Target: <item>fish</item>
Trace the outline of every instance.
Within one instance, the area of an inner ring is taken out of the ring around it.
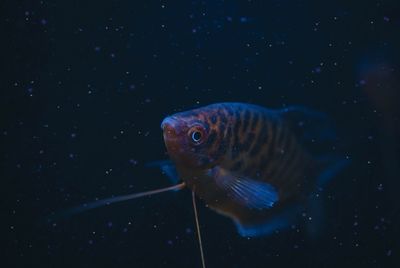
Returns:
[[[313,214],[321,214],[322,208],[318,199],[319,193],[329,181],[348,165],[349,161],[336,153],[335,143],[337,139],[331,123],[325,114],[300,106],[292,106],[281,109],[271,109],[252,104],[224,102],[212,104],[167,116],[161,123],[164,141],[170,160],[154,161],[146,166],[160,168],[174,185],[165,188],[119,196],[98,200],[66,210],[60,215],[69,216],[106,205],[171,191],[176,191],[188,188],[192,193],[192,202],[195,216],[197,233],[203,268],[206,267],[199,225],[196,197],[200,199],[210,208],[218,213],[231,219],[236,225],[239,234],[245,237],[252,237],[270,234],[277,230],[284,229],[294,222],[300,211],[308,205]],[[316,225],[311,225],[311,231],[315,233]]]
[[[307,147],[307,143],[321,144],[336,139],[325,115],[305,108],[296,106],[274,110],[251,104],[239,103],[217,103],[195,109],[174,114],[165,118],[161,124],[164,140],[168,154],[176,170],[177,177],[213,210],[233,220],[242,236],[256,236],[270,233],[275,230],[288,226],[300,204],[306,203],[317,189],[341,170],[347,163],[342,158],[323,155],[314,155]],[[170,165],[163,164],[164,169],[171,169]]]

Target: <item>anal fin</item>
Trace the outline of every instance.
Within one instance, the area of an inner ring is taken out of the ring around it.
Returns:
[[[271,235],[275,232],[285,229],[289,227],[296,222],[296,218],[301,208],[300,206],[293,206],[283,210],[275,215],[270,217],[268,217],[264,220],[260,220],[253,224],[245,224],[238,222],[240,221],[235,221],[236,226],[240,235],[244,237],[249,237],[266,236]]]

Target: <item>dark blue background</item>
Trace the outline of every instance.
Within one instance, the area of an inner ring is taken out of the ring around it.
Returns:
[[[158,171],[144,168],[149,161],[167,158],[159,124],[167,114],[215,102],[234,101],[254,103],[273,108],[294,104],[301,104],[326,113],[336,122],[340,138],[339,147],[353,162],[325,191],[325,231],[319,239],[310,239],[302,226],[264,238],[248,239],[239,237],[232,222],[199,204],[204,247],[208,267],[338,267],[344,265],[367,267],[396,267],[399,263],[399,126],[400,4],[396,1],[309,1],[301,0],[225,1],[54,1],[4,1],[0,3],[1,25],[1,94],[0,103],[2,226],[2,267],[126,267],[200,267],[199,251],[194,230],[194,220],[189,191],[170,193],[90,211],[62,221],[46,222],[47,215],[81,203],[114,195],[153,189],[169,185],[168,180]]]

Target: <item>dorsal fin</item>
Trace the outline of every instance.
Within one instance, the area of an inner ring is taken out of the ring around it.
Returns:
[[[337,138],[334,125],[331,119],[326,114],[301,106],[290,106],[286,108],[278,110],[279,115],[287,126],[289,126],[291,130],[301,142],[305,144],[307,149],[315,155],[318,155],[330,149],[335,145]]]

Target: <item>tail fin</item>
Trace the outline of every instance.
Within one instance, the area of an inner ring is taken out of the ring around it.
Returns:
[[[316,179],[315,189],[309,197],[308,199],[307,212],[308,210],[307,225],[307,230],[309,235],[312,239],[316,239],[321,236],[324,230],[325,226],[325,211],[323,191],[329,182],[335,177],[345,168],[350,164],[350,160],[336,156],[318,157],[318,162],[320,167],[320,171]]]
[[[345,168],[349,165],[351,161],[349,159],[339,156],[333,156],[331,155],[327,156],[317,157],[317,164],[318,162],[320,172],[317,176],[316,182],[316,186],[320,188],[324,188],[330,181],[333,178]]]
[[[350,163],[349,159],[336,155],[329,155],[325,154],[337,147],[337,137],[333,122],[323,113],[319,112],[300,106],[292,106],[279,110],[279,112],[283,119],[291,128],[299,139],[305,146],[310,153],[316,158],[317,169],[313,171],[315,182],[315,186],[308,198],[306,208],[307,215],[306,219],[308,232],[311,238],[316,238],[320,236],[324,228],[324,219],[323,190],[332,179]]]

